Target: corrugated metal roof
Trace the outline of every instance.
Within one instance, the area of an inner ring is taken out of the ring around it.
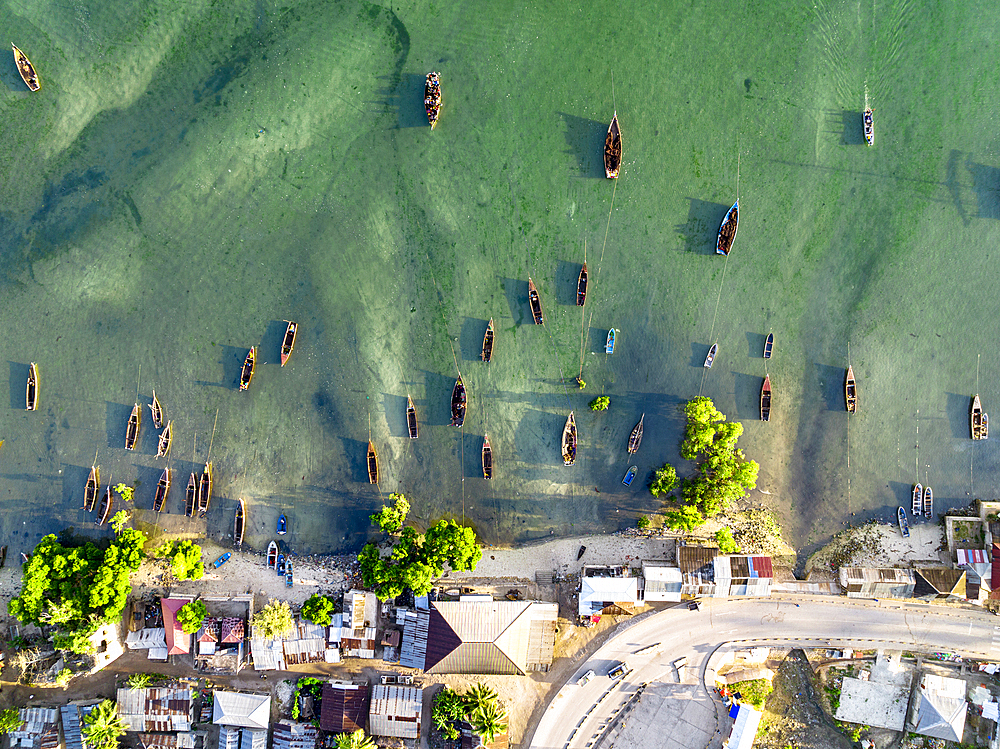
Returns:
[[[322,690],[320,728],[325,731],[338,733],[351,732],[364,728],[367,720],[370,697],[367,686],[348,684],[339,684],[327,682]]]
[[[60,708],[63,727],[63,733],[66,749],[83,749],[83,741],[81,731],[81,718],[80,709],[77,705],[67,704]]]
[[[958,564],[989,564],[990,561],[988,551],[979,549],[956,549]]]
[[[413,739],[419,737],[423,689],[411,686],[375,685],[369,714],[370,722],[370,732],[374,735]]]
[[[191,690],[174,687],[153,687],[141,689],[117,689],[117,712],[131,731],[142,732],[162,732],[189,731],[191,726],[192,711]]]
[[[258,671],[271,670],[285,670],[286,667],[282,640],[251,639],[251,652],[254,664],[254,669]]]
[[[22,708],[19,712],[20,717],[24,723],[17,729],[8,733],[9,742],[11,747],[22,747],[26,749],[55,749],[59,743],[59,710],[55,708]]]
[[[1000,598],[1000,544],[994,542],[992,545],[992,564],[990,585],[991,591],[988,598],[995,600]]]
[[[196,634],[196,642],[201,643],[214,643],[219,641],[219,623],[217,619],[212,617],[206,617],[202,626]]]
[[[272,749],[315,749],[319,736],[319,730],[311,724],[284,720],[275,724],[272,739]]]
[[[404,619],[404,628],[400,654],[400,665],[406,667],[424,669],[430,615],[422,612],[406,612]]]
[[[266,730],[269,725],[271,697],[267,695],[221,691],[216,690],[214,694],[213,707],[213,723],[217,725],[230,726]]]
[[[693,546],[686,546],[682,545],[677,547],[678,565],[683,575],[684,574],[692,573],[705,567],[714,569],[713,564],[714,559],[719,555],[719,549],[715,547]]]
[[[187,732],[179,733],[138,733],[139,744],[145,749],[194,749],[195,745],[195,733]]]
[[[928,593],[964,598],[966,594],[966,570],[958,570],[949,568],[921,567],[916,569],[917,577],[917,584],[915,588],[915,595],[919,597]],[[921,579],[931,588],[926,593],[919,588]]]

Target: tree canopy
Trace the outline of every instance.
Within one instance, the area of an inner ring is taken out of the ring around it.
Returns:
[[[659,498],[667,496],[676,486],[678,482],[676,471],[670,464],[666,464],[661,468],[656,470],[652,481],[650,485],[650,490],[653,496]]]
[[[313,594],[301,607],[301,616],[312,623],[319,625],[329,625],[336,606],[335,602],[331,598],[317,594]]]
[[[171,572],[177,580],[197,580],[202,578],[204,574],[204,567],[201,546],[190,539],[180,541],[168,541],[154,551],[153,556],[166,558],[171,563]]]
[[[112,700],[104,700],[95,707],[84,719],[84,724],[81,729],[83,736],[86,740],[87,746],[93,749],[116,749],[118,745],[118,740],[127,731],[127,726],[118,714],[116,703]]]
[[[11,707],[0,711],[0,734],[6,734],[19,728],[24,722],[20,717],[19,709]]]
[[[184,632],[190,634],[197,632],[201,627],[208,613],[206,605],[201,600],[194,600],[189,602],[180,608],[177,613],[176,618],[181,625]]]
[[[258,631],[259,635],[266,639],[271,639],[289,634],[294,629],[294,620],[289,605],[283,601],[271,600],[261,611],[254,615],[251,622],[253,627]]]
[[[372,523],[380,528],[383,533],[391,534],[398,533],[410,510],[410,504],[402,493],[391,493],[389,499],[395,501],[392,506],[384,505],[380,511],[370,516]]]
[[[344,733],[338,734],[333,737],[333,744],[336,749],[378,749],[374,740],[366,735],[364,729],[359,729],[351,733]]]
[[[459,733],[456,723],[462,720],[468,721],[475,732],[489,744],[499,735],[507,730],[506,712],[495,690],[478,681],[464,695],[448,687],[441,689],[434,697],[432,711],[432,720],[435,726],[451,740],[458,739]]]

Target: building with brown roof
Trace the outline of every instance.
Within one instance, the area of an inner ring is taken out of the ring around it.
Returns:
[[[682,579],[681,594],[683,598],[711,596],[715,590],[715,560],[719,555],[718,547],[681,545],[677,545],[677,563],[680,570]]]
[[[405,739],[416,739],[420,737],[423,689],[411,686],[376,684],[373,689],[372,701],[369,713],[370,733],[376,736],[395,737]]]
[[[928,601],[963,601],[966,597],[966,584],[967,576],[965,570],[942,567],[917,567],[913,597]]]
[[[849,598],[902,599],[912,597],[916,580],[914,570],[898,568],[875,568],[841,567],[840,572],[840,585]]]
[[[185,732],[190,731],[193,714],[193,704],[190,689],[175,687],[152,687],[140,689],[117,689],[117,712],[130,731],[141,732]]]
[[[369,711],[370,695],[368,685],[358,685],[335,681],[324,683],[321,699],[321,707],[320,728],[324,731],[338,733],[352,733],[357,730],[365,728]]]
[[[23,722],[20,727],[8,733],[8,739],[11,749],[15,747],[19,749],[57,749],[59,745],[59,710],[55,708],[20,708],[19,716]]]

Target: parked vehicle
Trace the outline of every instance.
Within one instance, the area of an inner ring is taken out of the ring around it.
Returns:
[[[609,670],[608,675],[612,680],[616,680],[625,676],[632,672],[632,667],[627,662],[623,661],[616,666]]]
[[[577,683],[581,687],[586,685],[589,681],[593,679],[596,675],[595,671],[592,669],[589,670],[581,676]]]

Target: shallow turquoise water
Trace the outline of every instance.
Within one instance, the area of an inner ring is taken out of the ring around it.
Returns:
[[[289,516],[288,544],[300,552],[356,549],[380,496],[364,474],[369,426],[382,460],[381,492],[406,491],[421,523],[449,514],[470,519],[488,542],[616,529],[657,506],[643,486],[654,466],[679,460],[680,404],[701,392],[745,426],[744,449],[761,464],[760,490],[747,501],[776,507],[798,546],[822,541],[855,515],[889,517],[916,479],[933,484],[938,509],[990,496],[1000,468],[996,443],[968,440],[968,399],[979,391],[988,412],[1000,403],[991,253],[1000,233],[1000,153],[992,130],[999,103],[990,54],[1000,22],[982,3],[771,3],[734,10],[732,3],[601,3],[477,4],[456,2],[165,3],[111,1],[96,7],[29,2],[2,22],[42,75],[42,91],[26,92],[11,61],[0,73],[7,179],[0,194],[0,322],[8,333],[9,408],[0,421],[0,537],[18,551],[49,531],[89,524],[79,499],[95,451],[105,474],[138,486],[137,508],[148,511],[160,469],[148,413],[137,454],[120,449],[138,378],[141,403],[155,389],[175,427],[168,528],[226,537],[238,495],[249,499],[248,544],[264,548],[281,510]],[[210,445],[217,486],[207,522],[178,519],[187,474],[207,460]],[[616,109],[625,135],[624,169],[617,184],[602,178],[602,137]],[[764,335],[776,334],[771,423],[756,421]],[[713,254],[715,231],[739,191],[740,232],[728,261]],[[445,111],[431,133],[421,107],[423,75],[441,71]],[[567,469],[559,461],[559,432],[571,408],[580,426],[579,462]],[[636,483],[623,488],[628,433],[643,412],[647,415]],[[448,427],[448,400],[458,370],[470,388],[465,432]],[[41,369],[41,408],[34,415],[20,411],[28,361]],[[250,345],[260,345],[262,360],[249,393],[235,389],[240,363]],[[841,395],[848,361],[858,375],[861,412],[848,423]],[[288,367],[276,365],[284,319],[296,319],[302,331]],[[548,324],[534,327],[526,303],[529,274],[539,287]],[[496,480],[479,479],[479,451],[484,430],[494,445]],[[574,304],[574,279],[586,257],[592,286],[584,314]],[[477,361],[483,330],[492,316],[498,328],[493,364]],[[860,121],[866,95],[875,112],[876,146],[864,147]],[[405,438],[406,394],[420,411],[420,440]],[[612,397],[611,411],[593,416],[585,404],[601,392]],[[604,337],[609,326],[621,331],[614,356],[603,356]],[[700,363],[716,339],[721,352],[710,373]],[[586,392],[571,389],[582,360]]]

